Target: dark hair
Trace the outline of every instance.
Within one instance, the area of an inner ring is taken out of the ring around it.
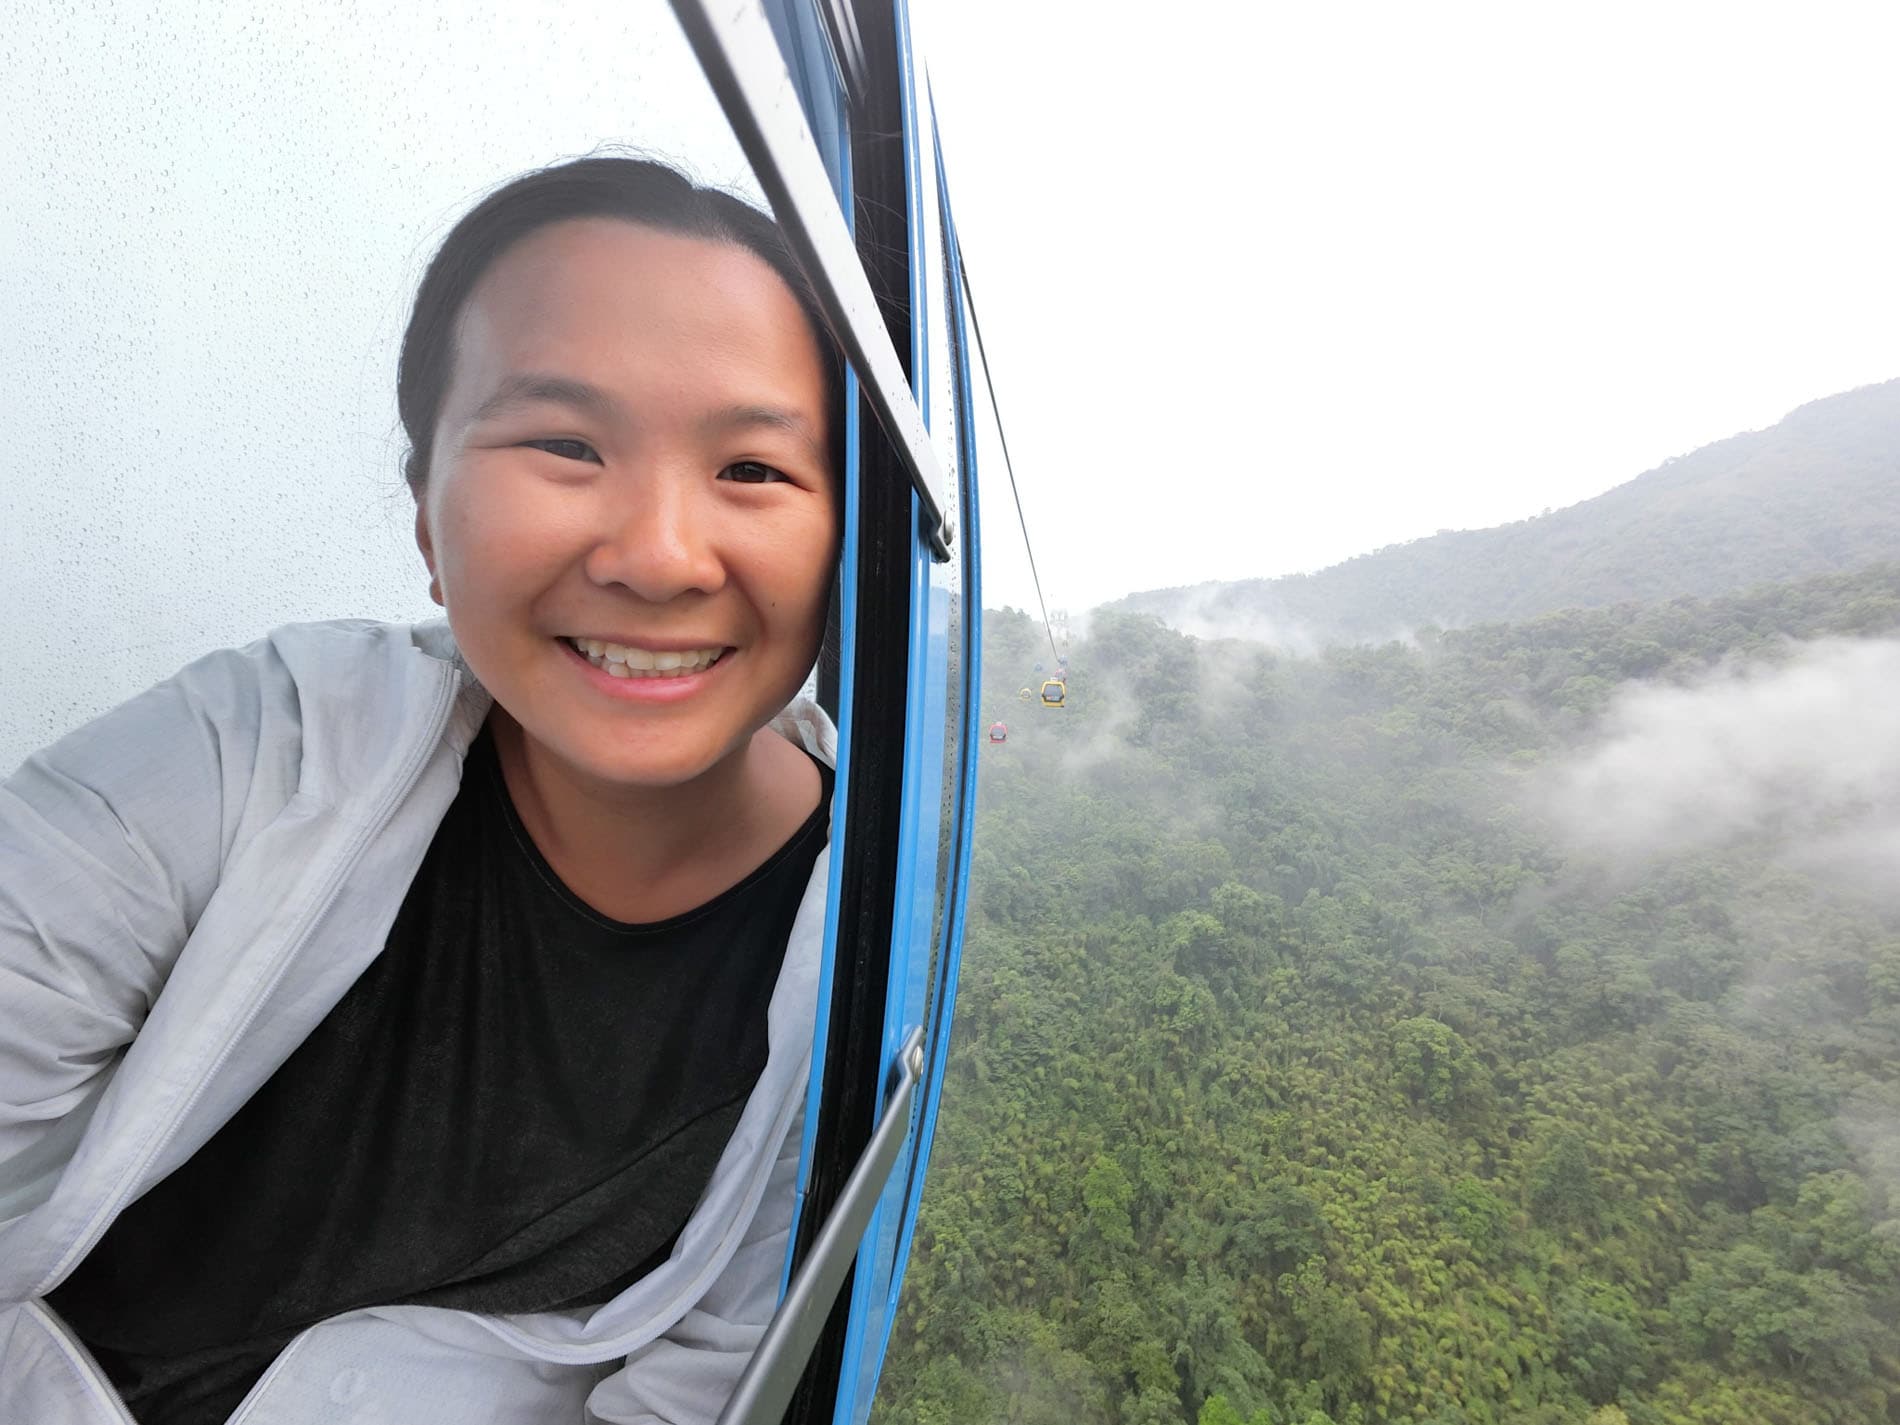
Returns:
[[[568,220],[598,217],[619,218],[666,232],[740,246],[764,261],[782,278],[804,311],[820,350],[824,367],[834,479],[842,475],[842,363],[806,280],[773,218],[731,194],[699,186],[664,163],[621,156],[592,156],[521,175],[488,195],[453,227],[432,260],[419,286],[404,339],[398,368],[398,412],[410,444],[402,472],[412,492],[420,492],[429,477],[434,430],[453,369],[456,324],[473,289],[492,264],[515,244],[545,227]]]

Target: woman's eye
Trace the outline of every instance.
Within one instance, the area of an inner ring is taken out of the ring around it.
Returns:
[[[566,438],[536,439],[521,442],[525,446],[545,451],[560,458],[599,464],[603,463],[599,455],[584,441]]]
[[[758,484],[787,481],[789,477],[775,468],[756,461],[740,461],[728,466],[722,471],[719,478],[741,483]]]

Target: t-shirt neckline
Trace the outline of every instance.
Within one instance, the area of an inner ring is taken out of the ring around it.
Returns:
[[[596,910],[570,889],[548,862],[522,822],[502,774],[490,727],[486,721],[471,744],[465,765],[465,776],[472,771],[481,781],[483,795],[492,797],[518,850],[538,878],[564,906],[593,925],[612,932],[634,936],[656,934],[682,928],[714,912],[772,874],[807,845],[810,839],[828,830],[829,813],[836,772],[804,748],[798,749],[813,760],[822,780],[818,805],[780,847],[740,880],[699,905],[660,920],[640,922],[621,921]]]

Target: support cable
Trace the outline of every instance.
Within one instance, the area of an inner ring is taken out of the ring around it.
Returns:
[[[959,244],[957,252],[957,261],[979,357],[988,393],[993,420],[999,440],[1038,599],[1039,608],[1052,655],[1060,668],[1060,659],[1049,618],[1015,475],[983,337],[974,293]]]

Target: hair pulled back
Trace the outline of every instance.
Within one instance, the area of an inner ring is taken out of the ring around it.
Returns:
[[[584,218],[618,218],[677,235],[738,246],[761,258],[782,278],[806,315],[824,363],[835,476],[842,440],[840,360],[807,283],[773,218],[731,194],[699,186],[665,163],[622,156],[592,156],[521,175],[488,195],[454,226],[431,261],[420,284],[403,341],[398,372],[398,412],[410,445],[402,472],[412,492],[420,495],[430,475],[434,429],[454,369],[456,325],[471,292],[494,262],[521,240],[555,223]]]

